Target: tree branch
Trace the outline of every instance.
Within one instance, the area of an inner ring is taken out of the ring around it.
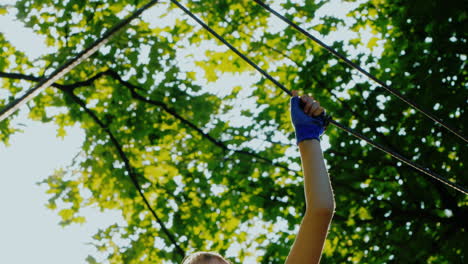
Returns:
[[[68,92],[73,92],[74,89],[84,86],[88,86],[100,77],[109,76],[130,90],[132,97],[137,100],[159,107],[179,120],[184,124],[199,133],[203,137],[224,150],[229,150],[239,154],[250,156],[273,166],[281,168],[287,171],[291,171],[297,174],[297,170],[290,169],[286,166],[275,162],[258,154],[245,150],[234,150],[229,148],[224,142],[217,140],[207,133],[203,132],[200,128],[180,115],[174,110],[170,108],[163,102],[145,98],[143,95],[138,94],[136,90],[144,90],[138,86],[134,85],[127,81],[123,80],[119,74],[113,70],[110,69],[99,73],[87,80],[71,84],[66,85],[54,83],[52,86]],[[34,81],[38,82],[41,78],[36,77],[29,75],[0,72],[0,77],[15,79]]]
[[[84,111],[107,133],[110,138],[113,145],[114,145],[125,165],[126,170],[130,176],[131,180],[145,204],[160,225],[163,231],[174,245],[177,251],[183,259],[185,256],[185,252],[177,243],[175,239],[165,225],[151,206],[148,200],[143,192],[139,183],[137,179],[137,176],[128,158],[124,152],[120,144],[113,134],[111,130],[101,121],[91,109],[87,108],[85,102],[84,102],[72,92],[68,90],[61,89],[64,93],[71,97],[72,100],[83,108]]]
[[[99,73],[88,79],[84,81],[78,82],[71,84],[66,85],[55,83],[51,85],[56,88],[63,90],[61,91],[73,92],[73,90],[77,88],[91,85],[92,83],[103,76],[109,74],[105,71]],[[13,79],[20,80],[26,80],[36,82],[41,81],[43,77],[37,77],[30,75],[23,74],[13,73],[0,72],[0,77],[3,78]]]
[[[196,131],[205,138],[217,146],[225,150],[229,150],[239,154],[247,155],[260,160],[264,162],[283,169],[297,173],[298,171],[290,169],[287,166],[276,163],[269,159],[252,152],[244,150],[237,150],[229,149],[227,145],[221,141],[217,140],[207,133],[203,132],[200,128],[180,115],[174,110],[170,108],[163,102],[145,98],[145,97],[137,93],[136,90],[141,88],[127,81],[124,81],[119,74],[112,70],[108,70],[108,74],[116,80],[121,84],[129,89],[131,93],[133,98],[146,103],[157,106],[159,107],[179,120],[184,124]]]

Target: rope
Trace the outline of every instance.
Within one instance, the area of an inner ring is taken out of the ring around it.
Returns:
[[[373,146],[386,153],[416,169],[442,182],[456,190],[468,195],[468,189],[462,186],[452,182],[435,173],[430,170],[419,165],[415,163],[401,155],[379,144],[374,142],[370,139],[359,133],[333,120],[330,120],[330,124],[331,123],[345,131],[360,139],[365,141]],[[267,73],[257,65],[239,51],[229,43],[195,15],[191,12],[184,6],[176,0],[170,0],[205,29],[211,33],[215,37],[257,70],[265,77],[270,80],[289,95],[292,96],[292,92]]]
[[[398,91],[390,87],[373,75],[355,63],[351,61],[343,55],[321,41],[299,26],[289,19],[284,16],[280,14],[265,3],[260,0],[253,0],[258,4],[274,15],[288,24],[301,33],[321,46],[337,57],[342,60],[347,64],[360,72],[378,84],[383,88],[418,111],[434,121],[448,130],[452,133],[457,136],[463,140],[467,143],[468,139],[460,132],[452,128],[434,115],[425,110],[414,102],[407,98]]]
[[[55,82],[64,76],[83,61],[88,58],[98,50],[103,45],[108,42],[113,35],[136,18],[142,13],[158,2],[158,0],[151,0],[151,1],[133,13],[132,15],[121,21],[106,32],[97,40],[87,48],[58,68],[46,78],[42,80],[33,88],[27,91],[24,95],[10,103],[0,111],[0,122],[8,117],[15,112],[18,108],[38,95],[41,91],[50,86]]]

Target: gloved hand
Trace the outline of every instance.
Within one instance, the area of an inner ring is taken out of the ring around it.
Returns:
[[[291,113],[291,119],[293,124],[295,128],[296,136],[296,143],[298,144],[302,141],[308,139],[316,139],[320,142],[320,137],[324,132],[329,122],[329,120],[325,113],[325,110],[321,107],[319,103],[312,98],[306,95],[302,95],[300,99],[297,95],[297,91],[293,91],[293,96],[290,101]]]

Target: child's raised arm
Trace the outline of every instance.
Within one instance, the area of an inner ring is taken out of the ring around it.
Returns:
[[[335,208],[335,203],[329,177],[324,162],[320,142],[320,136],[324,131],[325,124],[324,111],[320,104],[311,97],[304,95],[299,98],[294,90],[291,100],[291,117],[296,133],[296,141],[299,147],[301,157],[304,179],[304,188],[306,200],[306,212],[301,224],[298,234],[287,259],[286,264],[306,264],[319,263],[329,227],[331,223]],[[305,106],[302,110],[301,100]]]

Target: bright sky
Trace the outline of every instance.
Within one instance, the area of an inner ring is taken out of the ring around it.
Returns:
[[[34,263],[63,264],[83,263],[87,255],[91,254],[95,255],[94,247],[86,243],[92,242],[91,237],[98,229],[121,220],[120,216],[114,212],[101,213],[94,209],[86,209],[84,214],[87,218],[87,223],[80,225],[74,225],[63,228],[58,225],[60,219],[56,212],[50,210],[45,207],[48,198],[45,186],[40,187],[36,183],[45,179],[56,169],[67,165],[80,149],[84,136],[83,132],[77,127],[68,130],[67,136],[62,140],[56,138],[56,126],[49,124],[44,124],[26,119],[27,110],[23,107],[18,118],[13,123],[24,123],[24,133],[17,134],[11,138],[9,147],[0,144],[0,179],[2,183],[0,187],[0,263],[19,264]],[[26,29],[10,15],[0,16],[0,30],[13,45],[27,54],[31,58],[36,58],[53,50],[44,46],[44,41],[30,30]],[[323,13],[344,11],[335,3],[324,7]],[[2,4],[13,4],[16,0],[1,0]],[[331,39],[325,39],[329,44]]]
[[[19,133],[12,137],[9,148],[0,143],[0,179],[4,182],[0,186],[0,263],[22,264],[31,263],[48,263],[52,264],[65,263],[83,263],[87,255],[95,253],[94,247],[86,243],[92,242],[91,237],[98,229],[120,220],[120,216],[114,212],[101,213],[95,209],[86,209],[85,214],[88,219],[88,223],[81,225],[74,225],[63,228],[57,224],[61,220],[56,212],[50,210],[45,207],[48,198],[45,186],[39,186],[35,183],[42,181],[60,167],[65,167],[79,150],[84,138],[83,132],[77,127],[68,130],[68,135],[62,140],[56,138],[56,129],[54,125],[30,121],[25,117],[27,113],[23,106],[20,116],[13,121],[24,124],[24,133]],[[14,21],[12,15],[0,16],[0,31],[19,49],[25,52],[31,57],[36,57],[49,52],[41,40],[28,29],[23,28],[20,23]]]

